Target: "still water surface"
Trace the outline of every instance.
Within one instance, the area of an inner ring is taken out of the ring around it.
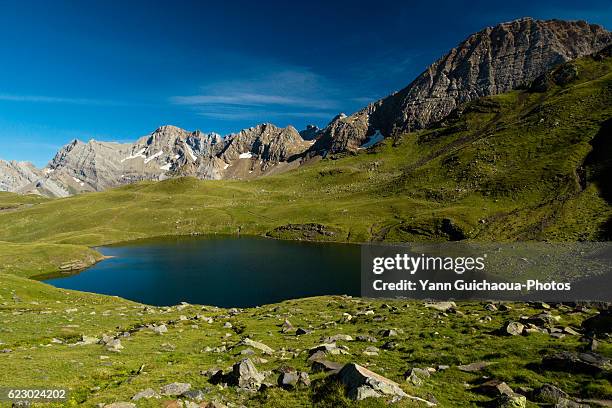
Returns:
[[[57,287],[113,295],[152,305],[173,305],[182,301],[224,307],[247,307],[277,302],[288,299],[320,295],[345,294],[358,296],[360,289],[360,247],[356,245],[329,243],[310,243],[249,237],[177,237],[145,240],[114,246],[98,248],[103,254],[111,257],[78,274],[44,281]]]

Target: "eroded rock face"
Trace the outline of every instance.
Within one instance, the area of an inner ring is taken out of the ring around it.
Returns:
[[[325,154],[356,150],[366,142],[367,138],[378,130],[386,137],[399,133],[423,128],[444,118],[460,104],[484,96],[503,93],[529,83],[555,66],[576,58],[596,53],[612,42],[612,34],[600,26],[589,24],[583,21],[538,20],[525,18],[487,28],[470,36],[447,54],[431,65],[409,85],[400,91],[370,105],[350,116],[339,116],[329,124],[313,147],[313,151]]]

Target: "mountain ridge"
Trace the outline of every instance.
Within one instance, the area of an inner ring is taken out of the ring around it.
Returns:
[[[339,114],[323,129],[311,125],[299,132],[292,126],[281,128],[267,122],[223,137],[215,133],[192,132],[170,125],[165,125],[131,143],[123,143],[74,140],[60,149],[46,168],[39,170],[30,165],[0,163],[0,190],[56,196],[66,196],[83,192],[96,191],[145,180],[158,180],[178,176],[194,176],[201,179],[250,179],[294,169],[329,154],[353,153],[373,146],[385,138],[424,128],[443,120],[463,105],[480,97],[499,94],[520,87],[532,86],[541,76],[560,64],[582,56],[594,54],[612,43],[612,33],[599,26],[580,21],[544,20],[524,18],[486,28],[471,35],[431,65],[405,88],[377,101],[350,115]]]
[[[355,151],[378,130],[386,137],[423,128],[434,122],[441,120],[460,104],[483,96],[499,94],[526,85],[540,75],[559,64],[580,57],[596,53],[612,42],[612,34],[599,25],[589,24],[584,21],[538,20],[528,17],[488,27],[471,35],[431,65],[405,88],[370,104],[349,116],[336,118],[322,131],[322,135],[311,150],[316,154]]]

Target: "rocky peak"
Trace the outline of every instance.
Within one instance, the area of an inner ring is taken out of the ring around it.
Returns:
[[[225,139],[225,148],[220,156],[227,161],[254,156],[261,160],[273,163],[286,160],[293,155],[301,153],[306,150],[308,146],[294,127],[290,126],[284,128],[280,128],[272,124],[266,123],[243,130],[238,133],[228,135]]]
[[[314,152],[329,151],[333,152],[353,151],[361,146],[369,136],[379,131],[385,136],[422,128],[442,119],[460,104],[483,96],[503,93],[525,84],[557,65],[575,58],[592,54],[604,48],[612,42],[612,34],[601,26],[589,24],[583,21],[537,20],[530,18],[524,18],[486,28],[470,36],[429,67],[404,89],[372,104],[354,114],[344,118],[338,116],[327,127],[313,148]]]
[[[321,129],[317,126],[312,124],[308,124],[306,128],[299,132],[300,136],[305,140],[308,141],[316,139],[319,135],[321,131]]]

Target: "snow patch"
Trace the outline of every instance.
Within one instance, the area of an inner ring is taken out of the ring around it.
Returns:
[[[77,178],[73,176],[73,178],[72,176],[73,180],[79,184],[81,185],[79,186],[84,186],[85,184],[84,182]]]
[[[253,157],[252,153],[248,152],[244,152],[246,153],[241,153],[239,156],[240,159],[248,159]]]
[[[167,163],[163,165],[160,168],[160,169],[165,171],[169,171],[172,165],[169,163]]]
[[[54,169],[46,168],[43,170],[44,174],[49,174],[55,171]]]
[[[363,143],[360,147],[362,149],[366,149],[371,147],[379,143],[384,140],[384,136],[380,133],[380,130],[376,130],[375,133],[368,138],[367,142]]]
[[[180,157],[179,153],[178,155],[177,153],[174,157],[175,160],[179,159]]]
[[[141,149],[132,155],[129,156],[121,160],[121,163],[126,162],[124,161],[134,159],[140,157],[141,157],[145,159],[147,158],[144,156],[144,152],[146,149],[147,148],[143,148]]]
[[[158,157],[162,155],[163,153],[163,151],[160,151],[145,159],[144,162],[146,164]]]
[[[223,168],[224,170],[228,168],[230,165],[226,163]]]

